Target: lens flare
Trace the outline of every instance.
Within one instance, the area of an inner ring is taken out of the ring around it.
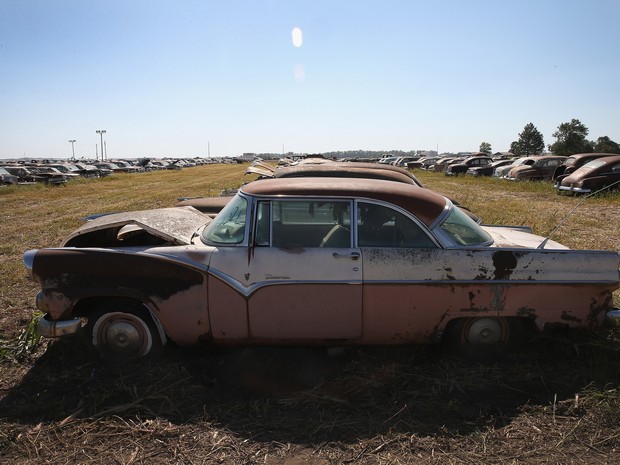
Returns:
[[[302,46],[303,40],[303,36],[302,31],[299,27],[295,27],[292,31],[292,42],[294,47],[298,48]]]

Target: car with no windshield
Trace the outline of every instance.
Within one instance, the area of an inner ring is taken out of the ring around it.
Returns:
[[[403,183],[375,179],[283,178],[254,181],[244,186],[214,219],[189,206],[98,216],[69,235],[59,247],[26,251],[23,261],[30,275],[41,287],[35,305],[46,314],[38,324],[42,336],[54,337],[84,331],[101,354],[112,359],[131,359],[153,354],[170,341],[182,346],[205,345],[397,345],[444,341],[464,355],[486,358],[504,354],[520,342],[524,334],[548,324],[561,324],[571,327],[597,328],[612,311],[612,292],[619,287],[619,254],[612,251],[570,250],[523,227],[479,225],[444,196]]]

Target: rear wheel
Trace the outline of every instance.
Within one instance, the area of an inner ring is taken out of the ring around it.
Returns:
[[[104,359],[122,362],[136,359],[157,353],[161,350],[162,342],[158,331],[150,315],[146,309],[138,305],[133,305],[123,302],[109,302],[98,308],[89,318],[89,324],[92,344]]]
[[[521,344],[523,340],[523,329],[520,319],[516,318],[486,317],[478,318],[465,318],[454,320],[450,323],[446,331],[447,342],[454,353],[459,356],[476,360],[494,360],[502,357],[511,351],[516,350]]]

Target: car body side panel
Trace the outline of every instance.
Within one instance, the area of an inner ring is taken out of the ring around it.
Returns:
[[[361,263],[357,249],[321,248],[300,248],[290,249],[270,247],[240,248],[220,248],[212,257],[210,267],[210,287],[217,278],[247,300],[248,311],[247,315],[248,337],[258,341],[299,341],[360,338],[362,329]],[[229,299],[220,298],[215,291],[211,290],[210,304],[211,320],[215,339],[228,339],[231,334],[242,335],[243,330],[220,329],[235,325],[234,318],[238,318],[241,306],[238,298],[232,299],[234,310],[229,310]]]
[[[222,343],[234,343],[248,340],[249,334],[247,311],[247,299],[245,295],[225,281],[214,275],[210,275],[208,279],[209,285],[209,315],[211,330],[211,336],[213,340]]]
[[[414,249],[362,249],[364,273],[364,341],[371,343],[387,339],[394,342],[427,342],[436,329],[441,329],[453,318],[484,315],[523,316],[547,322],[560,322],[575,326],[596,326],[611,303],[611,293],[618,288],[618,254],[614,252],[556,250],[552,251],[507,249],[476,250]]]
[[[362,304],[361,285],[344,283],[340,284],[314,284],[265,286],[257,290],[251,298],[249,317],[252,338],[268,340],[325,341],[357,339],[362,335],[361,315]]]
[[[451,320],[458,318],[487,316],[524,317],[531,319],[540,327],[548,323],[561,323],[570,326],[595,328],[601,323],[605,310],[611,306],[611,293],[616,286],[592,285],[575,286],[554,284],[543,287],[539,284],[466,284],[462,283],[446,284],[418,284],[409,285],[364,284],[364,336],[361,342],[367,344],[390,344],[429,343],[436,332],[444,329]]]
[[[106,298],[115,297],[130,298],[144,303],[161,323],[169,337],[179,344],[194,344],[209,333],[207,309],[207,281],[205,272],[190,265],[161,256],[131,252],[126,254],[121,250],[64,248],[60,249],[43,249],[37,252],[32,273],[40,283],[45,296],[45,301],[51,317],[57,319],[69,317],[80,300],[86,298]]]

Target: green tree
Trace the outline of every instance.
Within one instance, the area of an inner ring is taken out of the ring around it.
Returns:
[[[569,156],[578,153],[585,153],[594,151],[594,144],[586,139],[589,129],[577,119],[573,118],[570,122],[560,124],[557,129],[553,134],[556,139],[555,143],[549,145],[549,150],[557,155],[564,155]]]
[[[511,143],[510,151],[516,155],[525,156],[537,155],[542,153],[545,147],[544,140],[542,133],[530,122],[525,126],[523,130],[519,135],[519,139]]]
[[[620,154],[620,145],[612,140],[608,136],[603,136],[598,138],[594,146],[594,151],[598,153],[613,153]]]
[[[482,142],[480,145],[479,151],[481,152],[489,155],[492,154],[492,148],[490,143],[486,142]]]

